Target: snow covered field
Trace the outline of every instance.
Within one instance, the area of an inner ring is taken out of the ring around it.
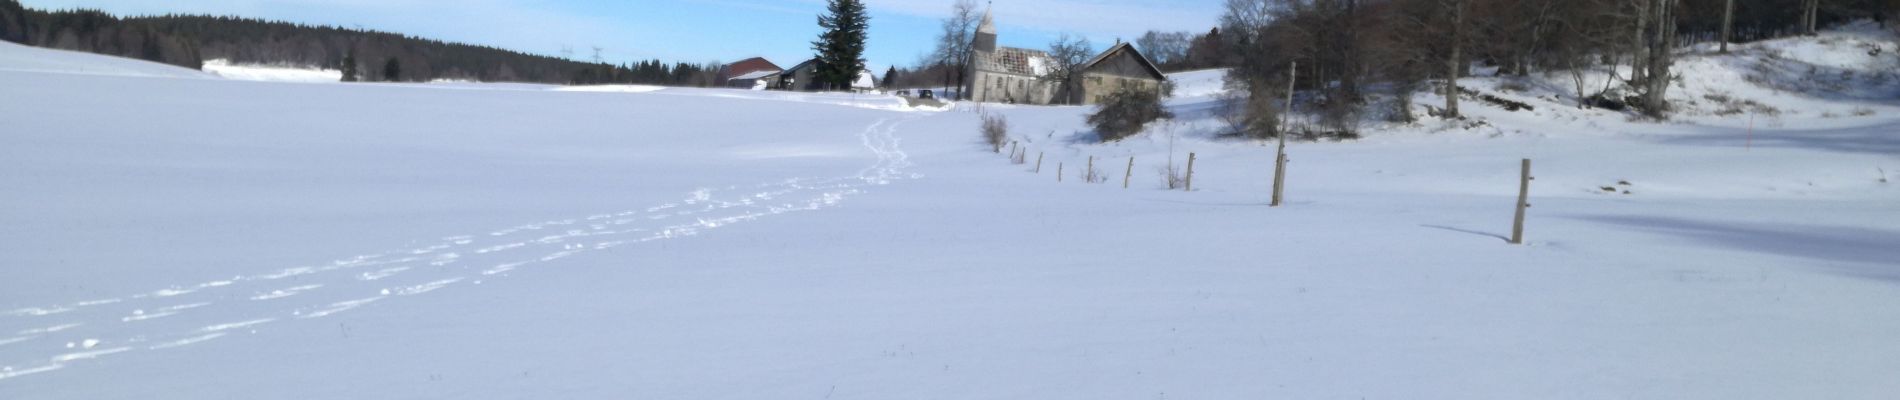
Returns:
[[[1521,113],[1466,103],[1485,124],[1469,129],[1432,122],[1370,130],[1365,141],[1293,145],[1288,208],[1265,208],[1272,148],[1211,137],[1218,71],[1187,73],[1173,105],[1183,120],[1121,143],[1096,144],[1080,121],[1087,108],[983,107],[1010,118],[1015,137],[1046,157],[1040,174],[983,149],[972,107],[920,111],[892,97],[633,87],[562,89],[533,85],[317,85],[229,80],[164,66],[0,44],[0,307],[0,398],[556,398],[1523,399],[1884,399],[1900,389],[1900,194],[1900,138],[1900,104],[1871,84],[1856,96],[1761,90],[1719,81],[1735,95],[1786,108],[1774,117],[1693,113],[1671,124],[1635,123],[1621,115],[1566,107],[1558,89],[1509,94],[1496,79],[1469,79],[1466,86],[1537,105]],[[1857,44],[1835,35],[1750,46],[1794,63],[1844,59]],[[1520,157],[1537,159],[1528,246],[1506,245]],[[1171,146],[1177,163],[1198,153],[1193,194],[1159,187]],[[1081,184],[1077,171],[1091,156],[1114,179],[1135,156],[1134,186]],[[1694,65],[1752,70],[1756,57]],[[1834,65],[1874,75],[1883,65]]]

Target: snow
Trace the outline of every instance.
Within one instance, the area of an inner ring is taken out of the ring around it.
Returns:
[[[1558,76],[1510,92],[1507,78],[1470,78],[1464,86],[1537,106],[1517,113],[1468,101],[1471,122],[1370,125],[1360,142],[1292,144],[1288,207],[1265,208],[1272,147],[1216,137],[1217,70],[1177,75],[1176,121],[1120,143],[1097,143],[1081,121],[1088,107],[982,106],[1009,119],[1014,139],[1045,159],[1040,174],[983,149],[972,104],[941,111],[911,108],[894,96],[703,89],[457,84],[298,84],[162,78],[204,74],[158,65],[12,46],[0,48],[0,188],[0,399],[181,398],[1425,398],[1883,399],[1900,390],[1900,341],[1900,190],[1876,177],[1900,178],[1900,101],[1790,88],[1755,100],[1785,111],[1750,128],[1744,115],[1691,114],[1665,124],[1569,106]],[[1852,67],[1853,42],[1824,36],[1758,44],[1798,62]],[[1536,159],[1527,247],[1506,245],[1520,158]],[[1197,153],[1194,193],[1161,189],[1157,169]],[[1077,183],[1091,156],[1106,176],[1121,177],[1134,156],[1132,188]],[[1685,92],[1775,93],[1747,81],[1685,81]],[[1691,55],[1684,64],[1748,68],[1761,57]]]
[[[204,71],[229,79],[252,81],[297,82],[339,82],[343,75],[340,70],[326,69],[313,67],[233,64],[226,60],[206,60],[204,64]]]
[[[11,73],[43,73],[76,74],[139,77],[188,78],[210,78],[205,73],[168,65],[144,61],[31,47],[0,40],[0,72]]]

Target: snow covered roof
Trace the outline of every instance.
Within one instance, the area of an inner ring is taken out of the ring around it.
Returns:
[[[777,75],[781,72],[777,70],[765,70],[745,74],[733,77],[727,80],[748,80],[761,79]]]
[[[1039,76],[1046,74],[1049,68],[1051,56],[1044,51],[1006,47],[1002,47],[992,54],[977,52],[976,69],[980,71],[987,71],[1018,75]]]

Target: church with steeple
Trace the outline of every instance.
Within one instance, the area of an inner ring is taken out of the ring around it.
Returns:
[[[971,101],[996,103],[1049,104],[1055,101],[1058,90],[1057,83],[1042,79],[1049,71],[1049,67],[1054,64],[1048,53],[1042,51],[998,46],[998,35],[991,10],[986,10],[973,39],[972,50],[973,54],[969,72],[970,82],[968,97]]]
[[[1129,43],[1119,43],[1085,63],[1075,67],[1077,76],[1068,87],[1063,87],[1056,80],[1046,79],[1057,63],[1046,51],[998,46],[998,29],[992,11],[987,9],[973,38],[968,99],[978,102],[1044,105],[1057,103],[1070,104],[1098,104],[1109,94],[1119,90],[1162,90],[1162,85],[1167,79],[1157,66]]]

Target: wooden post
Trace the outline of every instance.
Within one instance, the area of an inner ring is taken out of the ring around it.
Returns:
[[[1124,183],[1124,189],[1128,189],[1129,187],[1132,176],[1132,168],[1134,165],[1134,158],[1135,157],[1131,156],[1128,163],[1127,170],[1125,174]],[[1884,178],[1884,171],[1883,173],[1883,180]]]
[[[1531,169],[1532,161],[1529,159],[1522,159],[1522,170],[1520,180],[1520,191],[1516,208],[1516,213],[1512,236],[1510,243],[1519,245],[1523,244],[1523,237],[1526,213],[1526,209],[1531,205],[1528,202],[1528,190],[1530,181],[1534,179],[1531,175]]]
[[[1194,173],[1194,166],[1196,159],[1196,154],[1191,152],[1189,156],[1186,173],[1184,187],[1184,191],[1192,192],[1192,181]]]
[[[1011,151],[1009,157],[1013,161],[1017,152],[1018,145],[1016,141],[1011,141]]]
[[[1287,120],[1292,112],[1295,87],[1297,80],[1297,61],[1290,63],[1289,72],[1289,85],[1287,91],[1286,105],[1282,112],[1282,120],[1276,154],[1276,164],[1271,202],[1271,207],[1278,207],[1283,205],[1284,186],[1288,161],[1286,153],[1286,138],[1290,133],[1290,125]]]
[[[1064,168],[1064,164],[1059,162],[1058,167],[1057,180],[1059,183],[1063,181]]]
[[[1093,163],[1094,157],[1090,156],[1088,160],[1087,168],[1084,174],[1085,179],[1085,183],[1089,183],[1091,184],[1096,183],[1094,174],[1095,170],[1093,167]]]
[[[1040,169],[1043,164],[1043,158],[1044,154],[1043,152],[1039,152],[1038,160],[1034,172],[1040,174]]]

